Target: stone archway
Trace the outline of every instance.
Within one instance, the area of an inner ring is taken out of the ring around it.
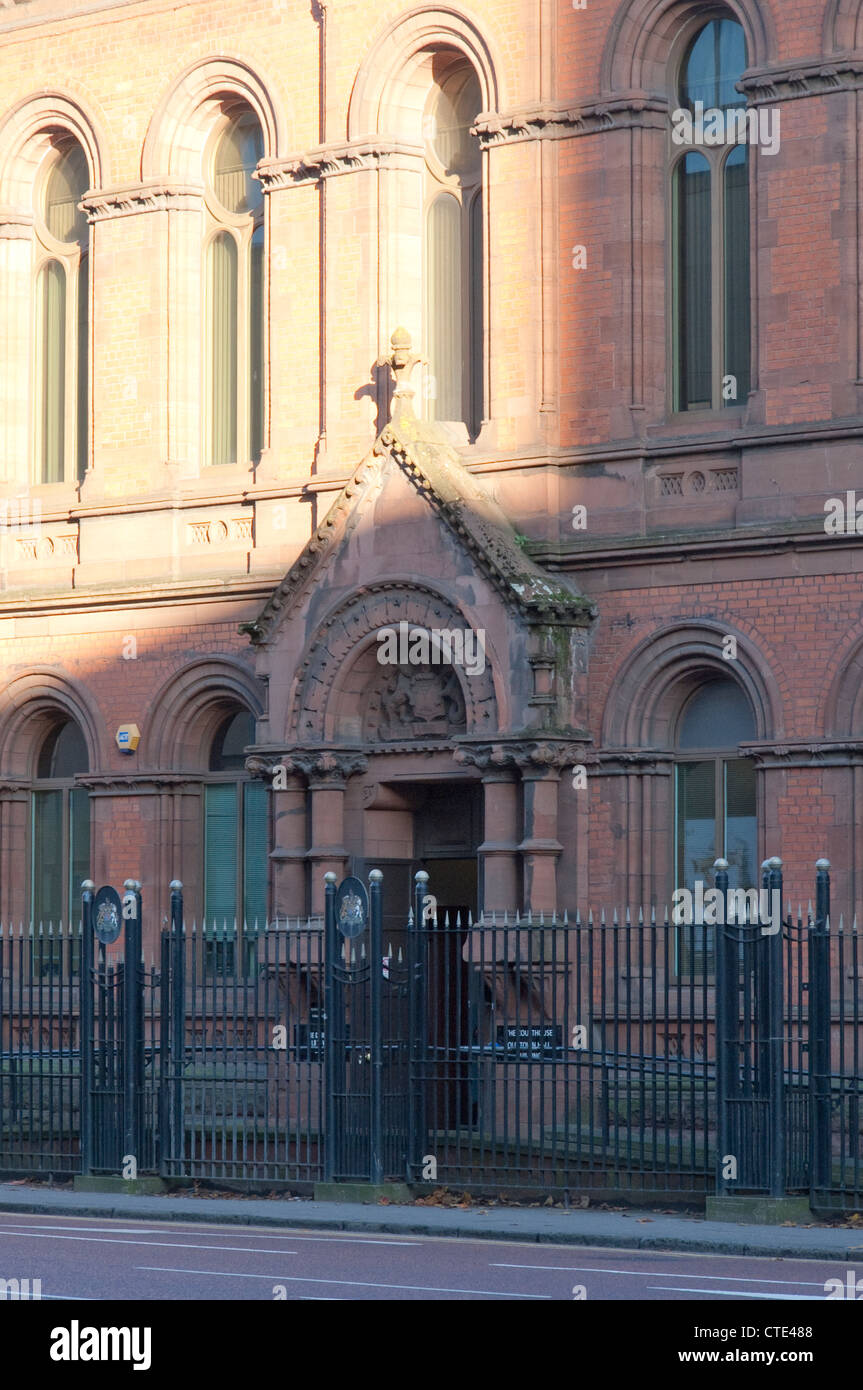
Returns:
[[[398,634],[402,623],[412,632],[462,634],[475,630],[457,607],[429,586],[404,582],[383,582],[357,593],[330,615],[303,661],[290,712],[289,739],[298,742],[361,744],[380,741],[381,719],[372,727],[366,705],[372,692],[369,683],[377,666],[378,634],[390,630]],[[482,670],[444,660],[416,665],[451,673],[438,681],[442,703],[454,716],[444,710],[439,719],[426,720],[422,712],[423,699],[418,693],[419,713],[410,695],[407,699],[417,718],[404,720],[406,738],[417,738],[421,732],[417,725],[429,721],[435,738],[463,732],[485,737],[499,727],[499,708],[493,654],[483,646]],[[377,712],[381,715],[380,697],[391,706],[406,694],[404,679],[400,690],[387,691],[387,680],[379,682]],[[392,723],[384,709],[384,741],[391,741]],[[428,671],[419,684],[435,685]]]

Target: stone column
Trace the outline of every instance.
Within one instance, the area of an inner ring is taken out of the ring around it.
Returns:
[[[303,772],[307,778],[310,813],[310,845],[306,852],[310,876],[310,907],[312,915],[321,915],[324,909],[324,874],[333,870],[341,879],[345,872],[347,853],[344,843],[344,797],[346,784],[349,777],[366,769],[367,760],[357,753],[339,753],[327,750],[319,753],[291,753],[284,761],[288,772]]]
[[[287,773],[286,769],[284,777],[274,774],[272,785],[272,813],[273,847],[270,856],[273,866],[271,910],[274,917],[304,916],[309,911],[306,863],[307,846],[307,793],[304,778],[298,773]]]
[[[0,922],[6,927],[24,922],[30,912],[27,866],[29,783],[9,779],[0,783]]]
[[[526,910],[552,912],[557,908],[557,861],[564,848],[558,838],[558,795],[561,770],[579,763],[583,758],[584,746],[564,739],[545,738],[540,740],[523,740],[513,746],[512,754],[521,771],[523,786],[523,837],[518,847],[522,857],[523,905]]]
[[[470,764],[481,769],[484,801],[484,838],[478,849],[480,901],[483,912],[513,912],[521,907],[519,847],[521,832],[519,821],[517,772],[505,745],[498,744],[458,748],[454,760],[462,765]]]

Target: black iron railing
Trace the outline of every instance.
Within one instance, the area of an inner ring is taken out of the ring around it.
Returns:
[[[325,1178],[377,1176],[475,1191],[677,1197],[692,1201],[714,1192],[807,1192],[820,1209],[863,1209],[863,972],[857,923],[830,914],[828,865],[819,863],[814,910],[782,913],[781,931],[758,921],[676,924],[665,911],[486,916],[478,920],[423,921],[425,881],[401,932],[340,941],[327,1002],[325,925],[319,918],[272,921],[265,928],[183,924],[181,886],[173,884],[172,921],[151,961],[130,936],[108,947],[86,941],[84,927],[0,928],[0,1174],[108,1172],[155,1172],[166,1177],[285,1184],[302,1190]],[[781,865],[765,866],[767,890],[781,892]]]

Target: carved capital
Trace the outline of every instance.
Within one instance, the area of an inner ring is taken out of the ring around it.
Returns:
[[[321,145],[305,152],[278,159],[263,160],[258,166],[255,174],[265,193],[318,181],[322,179],[367,169],[373,169],[389,164],[399,155],[422,156],[422,148],[394,141],[365,139],[338,144]]]
[[[294,750],[279,761],[288,774],[299,773],[306,777],[310,784],[336,787],[345,783],[350,777],[367,769],[368,760],[362,753],[355,751],[317,750]]]
[[[91,223],[122,217],[167,210],[199,210],[204,190],[200,186],[163,180],[153,180],[94,192],[85,196],[80,205]]]
[[[506,768],[516,768],[529,777],[560,774],[561,769],[594,760],[584,743],[565,738],[544,737],[533,739],[526,738],[479,744],[459,744],[454,755],[454,760],[461,765],[472,765],[484,770],[502,770]]]

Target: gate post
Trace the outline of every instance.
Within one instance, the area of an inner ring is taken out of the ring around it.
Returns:
[[[426,961],[427,957],[425,906],[429,876],[425,870],[419,870],[415,876],[414,908],[408,923],[409,1004],[409,1113],[410,1135],[409,1149],[410,1177],[416,1178],[418,1169],[424,1157],[423,1150],[427,1140],[425,1112],[425,1049],[426,1043],[425,1002]]]
[[[141,993],[141,883],[128,878],[124,883],[125,966],[124,973],[124,1107],[123,1131],[124,1153],[121,1157],[133,1156],[138,1165],[141,1130],[143,1083],[143,1039],[141,1029],[142,1002]],[[126,917],[126,906],[132,898],[133,915]]]
[[[819,859],[816,864],[816,900],[815,919],[809,932],[809,1053],[810,1131],[810,1188],[812,1193],[829,1185],[831,1165],[830,1084],[830,867],[828,859]]]
[[[716,1174],[717,1192],[727,1195],[731,1180],[724,1176],[725,1159],[731,1148],[731,1131],[729,1109],[732,1081],[736,1075],[738,963],[734,943],[730,938],[730,925],[728,921],[728,862],[720,857],[714,864],[716,890],[721,894],[722,905],[721,920],[716,929],[716,1053],[717,1134]]]
[[[95,883],[89,878],[82,883],[82,929],[79,982],[79,1028],[81,1061],[79,1108],[81,1175],[90,1175],[93,1165],[92,1098],[94,1083],[94,1061],[93,969],[94,955],[92,911]]]
[[[185,1057],[185,960],[183,886],[180,880],[172,880],[170,884],[170,909],[171,917],[170,932],[170,992],[171,1008],[170,1031],[170,1058],[172,1078],[172,1158],[180,1163],[184,1156],[183,1091],[183,1072]]]
[[[325,932],[324,1031],[325,1100],[324,1167],[324,1182],[331,1183],[334,1178],[336,1133],[335,1106],[335,1068],[336,1064],[334,1035],[336,1006],[334,972],[338,946],[335,911],[335,901],[337,877],[332,870],[325,874]]]
[[[382,870],[374,869],[369,873],[370,893],[370,944],[371,966],[370,992],[371,1025],[370,1032],[371,1073],[370,1180],[374,1185],[383,1181],[383,1124],[382,1105],[383,1071],[382,984],[383,958],[382,925]]]
[[[776,856],[769,860],[770,878],[769,917],[773,919],[774,893],[779,895],[778,929],[769,934],[768,947],[769,983],[769,1037],[770,1057],[769,1090],[770,1128],[770,1196],[781,1197],[785,1194],[786,1149],[785,1116],[785,1077],[783,987],[782,860]]]

